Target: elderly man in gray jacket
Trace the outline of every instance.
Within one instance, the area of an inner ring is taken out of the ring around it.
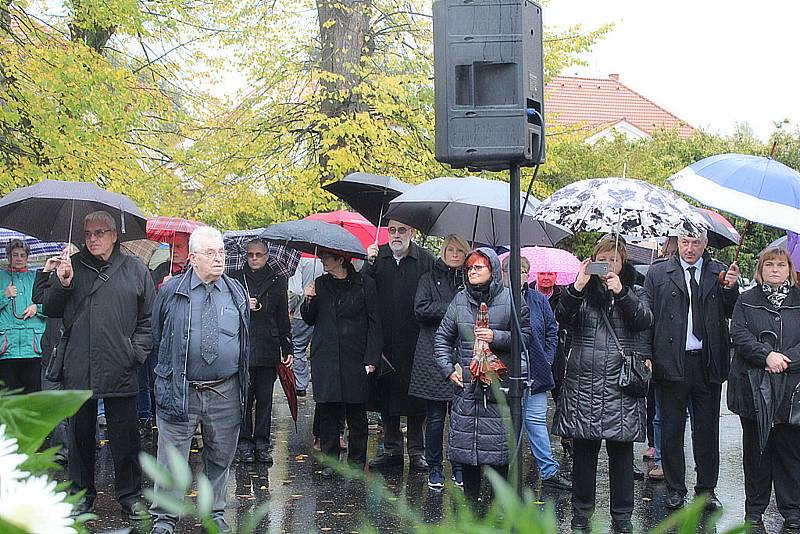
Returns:
[[[162,286],[155,304],[152,318],[154,343],[158,350],[155,385],[157,410],[158,442],[158,463],[167,464],[167,446],[173,446],[187,459],[192,436],[201,422],[204,445],[202,456],[206,475],[213,488],[212,518],[222,532],[231,532],[224,518],[228,474],[237,449],[237,440],[242,421],[248,383],[249,339],[249,302],[242,285],[224,274],[224,246],[220,232],[210,227],[200,227],[192,233],[189,243],[189,259],[191,267],[184,275],[174,278]],[[172,534],[179,518],[171,514],[156,501],[151,508],[154,526],[151,534]]]

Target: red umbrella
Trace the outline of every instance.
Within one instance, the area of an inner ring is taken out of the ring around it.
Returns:
[[[295,429],[297,433],[298,406],[298,400],[296,388],[296,378],[293,369],[281,363],[277,367],[277,374],[287,399],[291,415],[295,423]]]
[[[376,243],[376,233],[377,235],[377,245],[388,243],[388,231],[384,226],[379,230],[365,218],[358,213],[339,210],[338,211],[314,214],[308,216],[306,219],[313,220],[319,220],[338,225],[345,229],[356,237],[366,249],[369,245]]]
[[[203,223],[186,219],[175,217],[158,216],[147,220],[146,230],[147,234],[147,239],[158,242],[171,243],[177,234],[191,234],[194,229],[204,225]]]

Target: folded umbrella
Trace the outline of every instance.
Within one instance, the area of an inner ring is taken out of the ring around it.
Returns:
[[[348,204],[355,210],[377,227],[386,223],[382,220],[388,206],[389,202],[401,194],[411,189],[411,185],[392,177],[359,172],[353,172],[341,180],[327,184],[322,187]]]
[[[292,418],[295,424],[295,430],[297,433],[298,405],[298,400],[296,386],[296,378],[293,369],[281,363],[276,368],[277,374],[287,400]]]
[[[122,242],[146,237],[146,218],[135,203],[123,194],[109,192],[90,182],[74,182],[51,180],[45,180],[34,185],[17,189],[0,199],[0,227],[9,228],[51,242],[62,242],[84,243],[83,222],[85,216],[94,211],[103,210],[107,212],[116,220],[118,240]]]
[[[324,249],[339,252],[352,257],[366,259],[366,249],[355,236],[340,226],[322,221],[302,219],[274,224],[266,228],[260,236],[263,240],[282,244],[290,248],[311,254],[318,255],[319,250]]]
[[[423,182],[390,202],[386,217],[406,224],[428,235],[443,236],[457,234],[472,242],[497,247],[510,243],[510,190],[507,182],[470,177],[462,178],[438,178]],[[551,246],[572,233],[561,225],[538,221],[533,215],[539,201],[531,197],[521,219],[521,244],[530,246],[541,245]],[[520,207],[524,201],[524,195],[520,195]]]

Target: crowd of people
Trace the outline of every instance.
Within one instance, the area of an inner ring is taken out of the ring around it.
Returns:
[[[166,465],[170,447],[187,460],[193,436],[199,431],[203,439],[202,462],[213,491],[212,518],[222,532],[231,531],[224,517],[229,471],[234,461],[273,464],[271,434],[273,387],[281,365],[295,370],[299,397],[310,387],[315,403],[314,433],[322,455],[338,459],[346,445],[347,460],[354,468],[375,470],[404,465],[427,472],[429,489],[440,492],[445,487],[444,460],[449,460],[452,480],[474,506],[479,499],[483,467],[507,476],[513,448],[509,443],[509,420],[498,399],[510,384],[512,330],[518,328],[523,343],[524,427],[543,485],[572,493],[572,530],[588,531],[594,509],[599,450],[604,440],[608,455],[612,528],[617,532],[631,532],[635,467],[632,443],[648,440],[655,465],[649,476],[666,480],[668,509],[682,508],[688,496],[684,451],[687,410],[691,415],[696,476],[694,491],[711,511],[722,506],[715,493],[719,471],[719,424],[722,384],[728,380],[727,405],[742,419],[745,520],[759,526],[773,487],[786,530],[800,530],[800,453],[796,446],[800,433],[800,296],[794,264],[785,250],[772,247],[761,254],[755,271],[756,285],[740,294],[738,266],[725,266],[708,254],[706,235],[682,235],[667,241],[662,258],[642,277],[628,260],[625,241],[617,236],[601,237],[570,286],[556,286],[556,272],[538,272],[517,296],[508,287],[510,262],[488,247],[471,248],[460,235],[446,236],[438,258],[413,241],[414,229],[396,220],[388,221],[388,244],[367,248],[367,260],[358,270],[349,256],[337,250],[321,250],[317,259],[304,260],[290,281],[271,268],[265,243],[257,239],[247,244],[247,264],[240,270],[226,275],[223,236],[214,228],[202,227],[174,245],[172,260],[150,272],[138,258],[121,252],[115,217],[99,210],[84,218],[84,246],[77,252],[50,258],[38,272],[28,271],[29,250],[23,240],[7,243],[8,269],[0,273],[0,380],[9,388],[25,391],[60,388],[92,390],[92,398],[54,436],[74,490],[86,492],[75,513],[91,512],[95,498],[95,446],[99,400],[103,403],[114,468],[115,498],[132,519],[150,512],[154,534],[171,534],[180,519],[156,501],[146,511],[142,499],[139,418],[153,411],[158,433],[158,462]],[[368,412],[378,412],[383,428],[381,454],[367,461]],[[563,474],[551,448],[554,434],[573,461],[572,481]],[[521,257],[522,280],[529,280],[530,263]],[[548,391],[556,403],[548,429]],[[327,463],[321,476],[336,475]]]

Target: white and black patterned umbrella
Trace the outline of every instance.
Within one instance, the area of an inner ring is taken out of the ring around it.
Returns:
[[[535,218],[565,226],[574,232],[608,232],[646,239],[656,237],[686,234],[696,234],[708,229],[709,225],[688,203],[673,193],[641,180],[622,178],[605,178],[580,180],[556,191],[537,208]]]

